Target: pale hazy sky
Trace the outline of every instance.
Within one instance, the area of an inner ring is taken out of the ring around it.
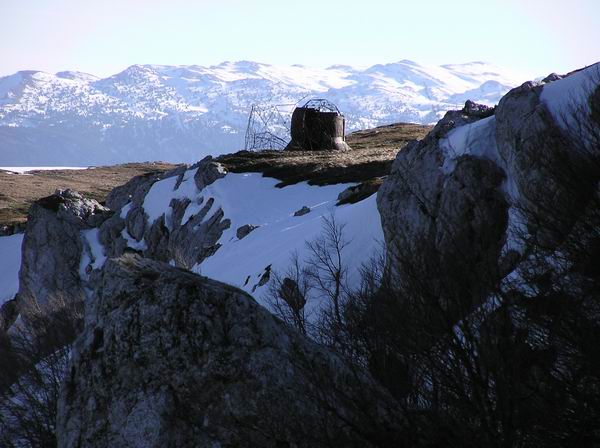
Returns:
[[[135,63],[212,65],[228,60],[251,60],[275,64],[300,64],[321,67],[337,64],[362,66],[408,59],[427,64],[456,63],[483,60],[532,76],[545,75],[552,71],[565,72],[600,60],[600,0],[414,0],[410,1],[390,0],[223,0],[213,1],[195,0],[0,0],[0,76],[26,69],[50,71],[77,70],[104,76],[115,73]]]

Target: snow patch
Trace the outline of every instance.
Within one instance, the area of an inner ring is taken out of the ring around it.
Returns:
[[[130,210],[132,206],[132,204],[133,203],[129,202],[123,206],[120,211],[120,213],[119,215],[121,219],[126,219],[126,217]]]
[[[128,233],[127,228],[124,228],[121,232],[121,236],[126,240],[128,247],[138,251],[143,251],[147,250],[147,246],[145,241],[142,237],[142,241],[138,241],[134,238]]]
[[[21,248],[24,234],[15,234],[8,236],[0,237],[0,306],[7,301],[12,299],[18,291],[19,285],[19,278],[18,276],[21,263]]]
[[[154,183],[145,197],[143,204],[143,208],[148,217],[150,225],[161,216],[165,214],[165,224],[168,229],[172,231],[172,225],[171,221],[172,209],[169,205],[173,199],[189,199],[194,205],[198,206],[199,196],[199,191],[195,183],[194,176],[198,169],[191,169],[184,172],[182,183],[176,188],[178,176],[173,176],[163,180]],[[182,223],[186,222],[193,212],[186,209],[186,213],[183,219]]]
[[[454,170],[457,158],[467,154],[482,158],[488,159],[494,162],[499,166],[504,167],[504,162],[499,154],[495,139],[496,123],[495,116],[491,116],[472,123],[461,126],[451,130],[444,139],[440,140],[440,148],[444,152],[445,160],[442,169],[445,174],[449,174]]]
[[[587,115],[590,111],[588,99],[594,88],[598,86],[600,82],[600,62],[570,75],[565,78],[545,84],[541,93],[540,99],[547,107],[556,121],[561,127],[566,128],[577,129],[577,121],[583,118],[578,115],[582,114]]]
[[[311,186],[305,182],[281,188],[274,187],[279,181],[275,179],[262,177],[259,173],[240,174],[230,173],[206,187],[202,192],[204,200],[214,199],[212,210],[222,209],[226,218],[231,220],[231,225],[223,234],[218,242],[222,245],[215,254],[194,267],[193,271],[238,287],[250,293],[254,292],[258,301],[265,302],[261,297],[266,289],[257,287],[260,278],[268,267],[273,271],[283,273],[287,270],[293,253],[297,252],[301,260],[306,260],[310,255],[305,243],[321,236],[323,229],[323,218],[333,214],[339,224],[345,225],[344,232],[346,239],[351,242],[344,250],[343,256],[348,269],[349,284],[356,287],[360,278],[359,271],[362,263],[379,249],[383,236],[375,195],[355,204],[335,206],[338,194],[352,184],[342,184],[327,186]],[[260,225],[240,241],[236,236],[236,229],[245,224]],[[312,210],[304,216],[294,216],[294,212],[305,205]]]
[[[81,231],[83,247],[80,263],[79,271],[80,279],[87,280],[89,276],[89,269],[94,270],[101,268],[106,260],[104,249],[99,239],[99,229],[97,228],[90,229]]]
[[[470,155],[490,160],[503,170],[506,176],[501,186],[502,191],[509,205],[508,214],[508,221],[506,233],[506,240],[502,252],[505,253],[512,250],[523,253],[523,237],[526,233],[525,219],[514,205],[520,202],[520,195],[509,164],[500,155],[495,139],[496,127],[495,115],[466,125],[461,126],[450,131],[445,138],[440,140],[440,149],[444,152],[445,159],[441,169],[447,175],[454,171],[457,158],[463,155]]]

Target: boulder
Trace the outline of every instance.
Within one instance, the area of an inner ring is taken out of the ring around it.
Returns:
[[[194,177],[195,182],[198,189],[201,190],[226,175],[226,170],[223,165],[213,160],[212,156],[207,156],[199,162],[191,167],[194,168],[198,168]]]
[[[132,255],[126,255],[120,258],[108,260],[103,270],[94,274],[95,295],[86,305],[85,328],[75,345],[71,365],[59,399],[57,429],[58,447],[195,447],[236,446],[279,447],[372,446],[385,440],[394,445],[393,434],[399,434],[405,423],[394,403],[361,368],[350,366],[336,355],[304,338],[278,320],[246,294],[230,286],[160,263]]]
[[[310,213],[311,209],[307,206],[303,206],[303,207],[296,211],[294,214],[295,217],[302,216],[307,214]]]
[[[467,100],[464,105],[463,112],[469,116],[481,118],[486,118],[495,114],[495,107],[490,107],[485,105],[476,103],[470,100]]]
[[[420,291],[430,297],[441,300],[443,307],[459,298],[462,303],[454,308],[467,309],[480,301],[483,295],[482,286],[496,279],[487,277],[498,269],[496,265],[503,245],[508,216],[508,204],[501,190],[504,174],[503,170],[492,161],[466,154],[457,158],[452,171],[444,170],[445,152],[440,146],[439,129],[450,124],[449,120],[442,120],[424,140],[399,152],[390,174],[379,189],[377,199],[389,261],[394,267],[393,271],[408,292]],[[426,292],[422,285],[427,285]]]
[[[249,224],[245,224],[245,225],[239,227],[236,231],[236,235],[238,239],[242,239],[254,230],[260,226],[253,225]]]
[[[559,244],[577,219],[596,188],[595,162],[590,162],[590,156],[596,157],[600,153],[600,149],[595,150],[595,155],[585,150],[580,127],[582,122],[569,131],[560,125],[540,97],[545,86],[534,82],[527,82],[507,93],[501,100],[495,113],[496,132],[495,139],[500,158],[505,162],[505,171],[511,182],[510,188],[518,199],[518,208],[525,216],[527,231],[538,240],[539,244],[546,247],[554,247]],[[545,226],[540,226],[540,222],[544,222]]]

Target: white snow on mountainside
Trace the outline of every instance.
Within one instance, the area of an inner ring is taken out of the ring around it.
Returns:
[[[506,91],[526,80],[499,68],[483,62],[438,66],[428,66],[405,60],[361,69],[339,65],[319,69],[297,66],[282,67],[248,61],[228,62],[209,67],[196,66],[133,65],[120,73],[103,79],[79,72],[61,72],[54,74],[36,71],[23,71],[0,78],[0,165],[97,165],[136,161],[159,160],[175,162],[194,162],[206,155],[233,152],[243,148],[247,121],[252,105],[293,104],[311,97],[324,97],[334,102],[346,116],[348,132],[396,122],[435,123],[446,110],[460,108],[466,99],[494,105]]]
[[[177,175],[155,183],[145,196],[143,207],[150,224],[165,214],[165,225],[170,228],[172,212],[171,201],[175,198],[191,200],[182,219],[183,225],[196,214],[210,199],[214,201],[204,221],[209,221],[212,215],[222,211],[231,224],[218,240],[219,248],[215,254],[193,267],[193,271],[238,287],[256,296],[264,305],[263,296],[267,289],[260,284],[261,277],[268,271],[285,274],[295,253],[303,263],[311,256],[306,242],[315,240],[323,234],[323,219],[335,219],[336,223],[343,227],[342,235],[347,244],[342,252],[347,270],[347,281],[352,288],[358,285],[362,263],[380,252],[383,236],[375,195],[354,204],[335,206],[339,194],[352,184],[340,184],[325,186],[312,186],[304,182],[277,189],[278,180],[263,176],[259,173],[230,173],[199,191],[194,182],[195,168],[186,172],[180,185],[176,188]],[[131,249],[144,250],[147,243],[143,240],[138,242],[123,229],[123,235]],[[236,235],[237,228],[247,224],[257,227],[241,240]],[[299,217],[293,214],[304,206],[309,206],[310,212]],[[118,211],[123,218],[128,214],[131,202]],[[308,313],[317,305],[311,302],[308,306]]]

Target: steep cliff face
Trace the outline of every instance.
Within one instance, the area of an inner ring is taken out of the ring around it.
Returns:
[[[600,67],[596,65],[563,78],[548,78],[546,83],[528,82],[508,93],[494,110],[485,112],[469,103],[461,112],[449,112],[425,139],[398,153],[390,175],[379,190],[378,203],[390,262],[397,268],[398,281],[417,280],[428,283],[435,295],[453,294],[481,300],[486,285],[508,274],[526,253],[525,241],[534,239],[539,244],[554,248],[567,235],[595,191],[598,180],[597,166],[588,163],[600,154],[598,125],[594,118],[594,111],[598,110]]]
[[[85,329],[77,343],[59,407],[58,430],[60,447],[249,446],[274,447],[366,446],[403,426],[403,419],[386,394],[361,370],[351,369],[337,356],[303,338],[280,322],[242,291],[212,280],[133,255],[109,260],[102,271],[93,276],[95,294],[87,304]]]

